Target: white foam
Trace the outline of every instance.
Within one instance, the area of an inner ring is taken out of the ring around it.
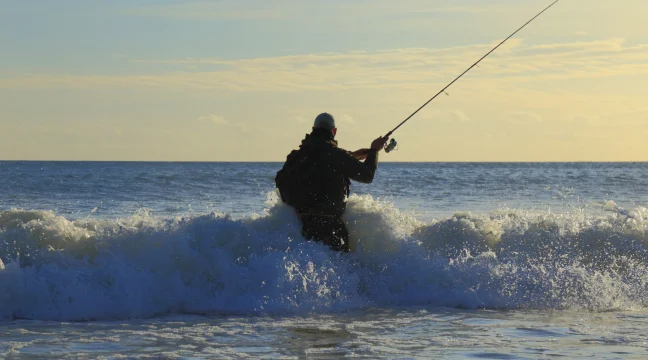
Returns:
[[[648,212],[644,207],[631,210],[632,218],[615,213],[607,217],[590,216],[580,211],[568,214],[535,213],[501,208],[487,214],[461,213],[425,224],[387,203],[365,196],[351,196],[344,219],[348,224],[354,253],[339,254],[318,243],[307,242],[301,237],[298,220],[291,209],[277,202],[276,196],[269,194],[268,211],[238,220],[216,213],[190,217],[158,218],[143,210],[127,218],[112,220],[91,218],[71,221],[50,211],[15,210],[0,212],[0,318],[17,318],[71,320],[147,317],[162,313],[285,313],[337,311],[367,306],[434,305],[476,308],[546,308],[603,310],[647,307],[648,278],[646,221]]]

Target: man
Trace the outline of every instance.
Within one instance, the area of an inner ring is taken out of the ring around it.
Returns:
[[[288,155],[287,160],[275,179],[283,201],[295,209],[302,224],[302,234],[306,239],[321,241],[335,250],[349,252],[349,234],[341,217],[346,208],[346,199],[349,195],[350,187],[350,180],[366,183],[372,183],[378,163],[378,152],[383,148],[389,137],[381,137],[374,140],[369,149],[361,149],[354,152],[349,152],[339,148],[335,137],[337,130],[333,116],[327,113],[322,113],[316,117],[312,132],[306,136],[298,150],[294,150]]]

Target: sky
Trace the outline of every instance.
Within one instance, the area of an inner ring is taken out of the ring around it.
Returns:
[[[384,135],[508,35],[552,2],[543,0],[223,0],[208,1],[78,0],[40,1],[0,0],[0,160],[239,161],[282,161],[310,130],[316,114],[329,111],[337,120],[339,146],[351,151],[368,147],[375,137]],[[647,0],[562,0],[481,63],[395,133],[399,150],[381,156],[381,161],[648,161],[648,28],[645,24]]]

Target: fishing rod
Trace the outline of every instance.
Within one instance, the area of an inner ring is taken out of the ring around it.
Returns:
[[[531,19],[510,35],[481,58],[436,94],[410,115],[398,125],[388,133],[385,137],[389,137],[398,129],[421,110],[425,107],[436,98],[443,93],[452,85],[456,82],[472,69],[502,45],[508,40],[515,35],[533,21],[556,4],[559,0],[555,0],[552,4],[547,7]],[[396,140],[392,138],[389,144],[385,147],[385,151],[388,152],[392,151],[397,145]]]

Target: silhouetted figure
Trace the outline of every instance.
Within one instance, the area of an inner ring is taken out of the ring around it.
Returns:
[[[383,148],[389,137],[380,137],[374,140],[369,149],[361,149],[351,153],[338,147],[335,137],[337,130],[333,116],[327,113],[322,113],[316,117],[312,131],[303,139],[299,150],[294,150],[289,154],[283,167],[277,174],[275,180],[283,201],[295,209],[302,224],[302,234],[306,239],[320,241],[339,251],[349,252],[349,235],[345,225],[341,218],[346,208],[346,199],[349,195],[351,180],[366,183],[372,183],[377,168],[379,151]]]

